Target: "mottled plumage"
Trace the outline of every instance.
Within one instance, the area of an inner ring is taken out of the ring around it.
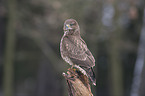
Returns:
[[[69,19],[65,21],[64,26],[64,34],[61,40],[60,46],[60,50],[62,58],[68,63],[73,66],[76,67],[86,75],[89,76],[94,85],[96,84],[96,81],[94,73],[92,69],[95,65],[95,60],[92,54],[89,49],[88,49],[86,44],[84,40],[81,38],[80,33],[80,29],[78,24],[76,20],[72,19]]]

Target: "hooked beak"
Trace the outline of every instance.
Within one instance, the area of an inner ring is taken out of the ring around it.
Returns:
[[[70,25],[68,24],[64,25],[66,26],[66,30],[71,29],[72,29]]]

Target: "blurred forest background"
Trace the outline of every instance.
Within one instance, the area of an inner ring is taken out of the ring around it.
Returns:
[[[63,24],[66,19],[73,18],[77,20],[80,26],[81,30],[81,36],[86,42],[89,48],[94,56],[96,60],[96,65],[94,68],[97,80],[97,87],[93,86],[92,85],[92,89],[94,96],[145,96],[145,51],[145,0],[0,0],[0,96],[67,96],[67,87],[65,79],[62,75],[62,72],[66,72],[67,68],[70,66],[64,62],[60,56],[59,48],[60,40],[63,34]]]

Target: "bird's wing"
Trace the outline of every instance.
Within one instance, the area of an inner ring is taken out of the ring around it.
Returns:
[[[92,54],[88,48],[86,47],[86,53],[88,56],[92,61],[93,62],[95,63],[95,60]],[[81,37],[80,40],[86,45],[87,45],[85,42]],[[94,66],[95,66],[95,65],[94,64]]]
[[[79,40],[75,42],[72,41],[68,38],[64,38],[64,42],[63,42],[65,46],[65,50],[64,50],[67,54],[67,55],[73,63],[80,66],[89,67],[89,68],[94,66],[95,64],[94,59],[91,53],[88,49],[86,44],[85,44],[80,40]]]

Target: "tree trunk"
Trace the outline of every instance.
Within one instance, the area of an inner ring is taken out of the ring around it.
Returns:
[[[138,50],[137,57],[134,70],[134,74],[132,86],[131,91],[131,96],[144,96],[139,94],[143,94],[144,93],[145,95],[144,89],[141,89],[144,87],[145,88],[144,84],[145,86],[145,84],[143,80],[145,79],[145,74],[144,76],[145,70],[144,72],[145,68],[143,69],[143,65],[145,67],[145,7],[144,9],[143,24],[141,34],[140,33],[140,38]]]
[[[110,48],[109,53],[110,54],[109,58],[110,56],[110,60],[111,66],[110,64],[110,68],[109,72],[110,70],[111,81],[110,86],[111,86],[110,90],[111,92],[111,96],[123,96],[123,79],[122,66],[120,54],[120,50],[121,46],[120,47],[121,37],[122,39],[121,31],[122,31],[120,23],[117,21],[119,21],[121,12],[119,10],[118,5],[118,1],[113,1],[111,2],[112,4],[112,10],[114,10],[112,14],[114,14],[113,19],[112,17],[112,21],[113,25],[111,26],[113,30],[111,33],[110,42],[110,46],[109,44]]]
[[[8,9],[8,20],[7,27],[6,32],[7,30],[6,41],[4,59],[5,59],[4,62],[4,73],[3,84],[4,90],[3,88],[4,92],[4,96],[13,96],[13,88],[14,90],[13,84],[14,71],[13,66],[14,58],[15,42],[16,36],[15,38],[16,34],[15,36],[16,22],[16,1],[14,0],[7,0],[7,4],[6,2]]]

